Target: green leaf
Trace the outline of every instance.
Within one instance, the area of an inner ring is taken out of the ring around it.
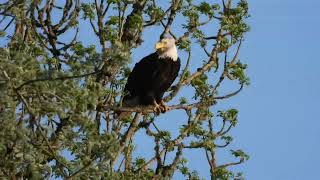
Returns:
[[[205,2],[200,2],[202,3],[198,6],[197,7],[198,10],[203,14],[207,15],[212,16],[213,14],[212,8],[209,3]]]

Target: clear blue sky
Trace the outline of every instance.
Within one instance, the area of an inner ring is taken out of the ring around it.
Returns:
[[[320,50],[319,42],[320,22],[319,10],[320,6],[320,1],[314,0],[299,1],[295,0],[282,0],[256,1],[250,0],[252,18],[249,20],[253,30],[248,34],[246,43],[241,55],[250,65],[249,74],[253,84],[243,92],[236,100],[239,104],[241,122],[235,132],[236,142],[245,148],[252,157],[243,168],[248,179],[271,180],[288,180],[319,179],[318,173],[320,157],[318,153],[320,149],[319,136],[320,119],[317,113],[319,112],[320,88],[319,80],[320,74],[320,62],[317,54]]]

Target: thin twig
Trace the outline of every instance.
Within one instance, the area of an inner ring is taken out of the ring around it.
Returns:
[[[112,167],[114,166],[117,161],[118,158],[120,154],[124,149],[125,146],[134,134],[136,132],[138,125],[139,120],[141,115],[142,114],[137,112],[135,115],[135,116],[131,124],[130,125],[130,126],[126,132],[124,136],[121,140],[120,142],[120,146],[117,152],[117,153],[111,163]]]
[[[169,33],[170,29],[171,26],[175,17],[177,9],[180,3],[180,0],[175,0],[172,5],[172,6],[169,18],[164,30],[160,36],[160,39],[164,38],[165,35]]]
[[[85,165],[77,171],[71,175],[65,178],[68,179],[73,179],[71,178],[75,177],[82,172],[91,166],[91,164],[95,161],[95,157],[91,159],[90,162]]]
[[[214,99],[226,99],[236,95],[243,89],[244,85],[245,84],[241,84],[240,88],[236,91],[226,95],[222,96],[214,97]]]

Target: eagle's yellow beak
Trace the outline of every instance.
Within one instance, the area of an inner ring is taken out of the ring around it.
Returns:
[[[165,47],[164,43],[160,42],[158,42],[157,44],[156,42],[155,48],[156,50],[161,49]]]

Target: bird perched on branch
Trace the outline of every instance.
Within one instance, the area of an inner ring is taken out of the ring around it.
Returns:
[[[138,62],[133,69],[128,78],[124,91],[123,103],[121,104],[125,107],[144,106],[154,105],[153,111],[158,115],[162,112],[162,113],[166,112],[168,108],[165,104],[162,98],[164,94],[170,87],[178,75],[180,68],[180,60],[178,56],[177,50],[174,38],[165,38],[157,42],[155,46],[156,52],[153,53],[145,57]],[[123,116],[123,113],[118,117]]]

